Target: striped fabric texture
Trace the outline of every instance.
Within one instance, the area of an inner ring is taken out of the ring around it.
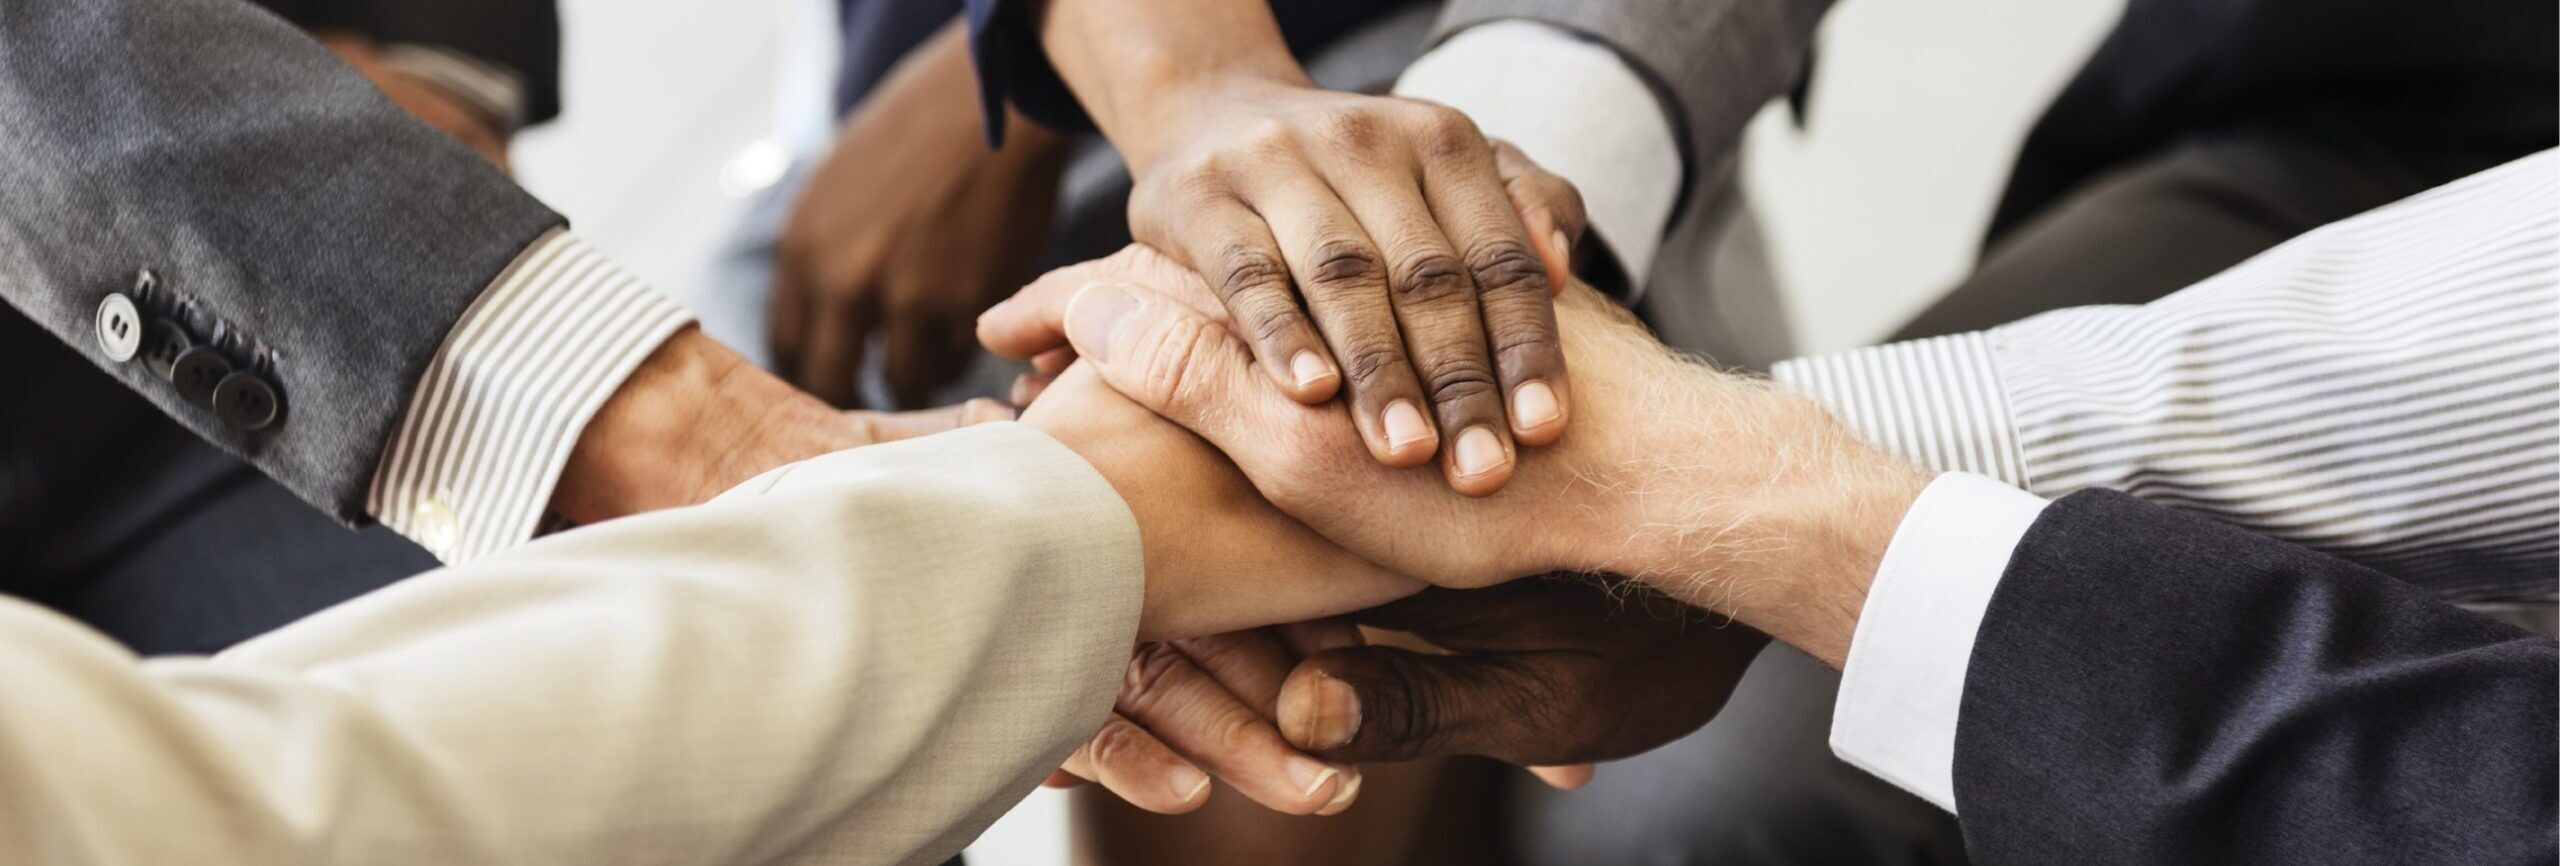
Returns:
[[[452,565],[529,540],[541,524],[558,477],[585,425],[638,365],[693,318],[686,309],[630,275],[564,229],[536,242],[464,313],[427,369],[400,428],[377,468],[366,505],[373,517]]]
[[[2374,567],[2463,603],[2550,601],[2560,589],[2560,276],[2560,151],[2548,151],[2313,232],[2149,306],[2065,309],[1980,333],[1885,346],[1780,364],[1779,382],[1814,397],[1870,441],[1932,469],[1988,474],[2048,498],[2101,486],[2213,517]]]

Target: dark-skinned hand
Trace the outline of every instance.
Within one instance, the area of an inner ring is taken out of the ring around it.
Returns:
[[[1435,589],[1352,617],[1363,625],[1411,634],[1447,652],[1429,654],[1383,646],[1336,647],[1301,662],[1286,681],[1277,704],[1280,727],[1293,746],[1345,763],[1397,761],[1453,755],[1479,755],[1534,768],[1625,758],[1663,745],[1697,730],[1718,714],[1767,639],[1760,633],[1647,590],[1604,586],[1587,578],[1550,576],[1473,590]],[[1566,787],[1579,780],[1571,770],[1540,775]]]

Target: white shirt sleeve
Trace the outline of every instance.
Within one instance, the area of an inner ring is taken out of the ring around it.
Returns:
[[[1843,671],[1829,742],[1839,758],[1952,812],[1956,809],[1952,778],[1959,709],[1975,636],[2015,548],[2048,502],[1991,478],[1952,472],[1933,481],[1916,500],[1891,541],[1866,598]]]
[[[1541,166],[1576,185],[1584,197],[1591,228],[1617,256],[1640,295],[1684,182],[1684,170],[1673,129],[1658,99],[1637,73],[1612,51],[1542,23],[1512,20],[1482,24],[1452,36],[1411,64],[1394,89],[1398,95],[1439,102],[1465,112],[1488,136],[1509,141]]]
[[[531,245],[459,319],[413,393],[408,411],[381,459],[368,494],[366,512],[449,564],[459,564],[531,539],[543,521],[555,484],[586,424],[637,367],[666,340],[694,320],[689,311],[629,274],[563,229]]]

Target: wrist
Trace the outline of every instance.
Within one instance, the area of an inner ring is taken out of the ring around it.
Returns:
[[[1312,81],[1288,49],[1269,6],[1259,0],[1191,0],[1171,6],[1156,6],[1153,0],[1052,0],[1043,10],[1037,29],[1043,46],[1059,74],[1100,129],[1135,169],[1163,151],[1185,123],[1213,115],[1223,100],[1255,88],[1312,88]]]
[[[1636,529],[1607,568],[1631,575],[1694,606],[1715,610],[1836,665],[1844,656],[1868,588],[1901,520],[1928,480],[1925,474],[1862,443],[1808,399],[1702,366],[1674,360],[1681,368],[1673,392],[1701,399],[1671,398],[1676,410],[1663,422],[1645,426],[1650,439],[1635,452],[1657,456],[1631,462],[1618,522]]]
[[[553,512],[577,523],[590,523],[666,508],[698,504],[773,467],[860,444],[857,433],[839,413],[756,367],[693,327],[670,338],[631,374],[582,431],[557,484],[551,504]]]

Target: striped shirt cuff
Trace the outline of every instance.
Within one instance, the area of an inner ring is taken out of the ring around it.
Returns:
[[[2028,485],[2009,401],[1996,368],[1991,338],[1981,332],[1893,344],[1779,363],[1771,371],[1778,384],[1815,399],[1865,441],[1913,463],[1941,472],[1964,472],[1991,477],[2024,490]]]
[[[373,517],[453,565],[529,540],[542,522],[559,475],[586,424],[636,367],[693,318],[686,309],[625,272],[573,235],[561,229],[535,243],[465,312],[431,362],[371,484],[366,507]]]

